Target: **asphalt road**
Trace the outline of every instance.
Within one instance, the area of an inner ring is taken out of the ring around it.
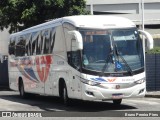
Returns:
[[[66,118],[63,118],[68,120],[72,119],[75,120],[79,118],[80,119],[88,119],[91,117],[95,117],[90,119],[92,120],[96,119],[97,116],[99,120],[100,119],[105,119],[106,117],[114,117],[110,119],[113,120],[117,118],[113,116],[121,116],[122,114],[122,118],[126,120],[129,119],[136,119],[138,118],[133,116],[131,117],[125,117],[124,114],[134,115],[136,113],[140,113],[138,114],[144,113],[145,110],[147,114],[149,113],[153,113],[156,115],[155,111],[160,111],[160,98],[141,98],[127,99],[123,99],[121,106],[113,106],[112,101],[98,102],[85,102],[77,100],[73,100],[71,106],[67,107],[62,104],[59,98],[55,97],[43,96],[35,95],[37,96],[30,96],[29,98],[25,99],[20,98],[19,93],[14,91],[0,91],[0,111],[18,111],[23,112],[28,111],[28,112],[32,111],[37,112],[41,112],[41,111],[47,114],[49,114],[53,116],[55,115],[54,119],[58,119],[64,117]],[[155,118],[159,119],[160,115],[160,112],[158,112],[158,118],[154,116],[154,120]],[[150,119],[152,118],[148,117],[146,117]],[[76,119],[73,118],[75,117]],[[49,118],[44,118],[47,119]]]

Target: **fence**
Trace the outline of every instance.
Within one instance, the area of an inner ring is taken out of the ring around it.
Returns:
[[[0,61],[0,87],[3,88],[8,88],[9,86],[8,72],[8,60],[4,60],[2,64]]]
[[[160,91],[160,54],[146,54],[146,85],[147,91]]]

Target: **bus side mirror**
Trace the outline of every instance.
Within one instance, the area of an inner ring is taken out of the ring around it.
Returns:
[[[153,39],[150,33],[147,32],[142,30],[139,30],[140,33],[146,37],[147,41],[147,48],[150,49],[148,50],[153,49]]]
[[[75,31],[69,31],[69,33],[71,36],[71,41],[72,51],[82,50],[83,48],[83,42],[82,37],[80,33],[81,32]]]

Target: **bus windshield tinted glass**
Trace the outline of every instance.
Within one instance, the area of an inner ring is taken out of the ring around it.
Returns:
[[[106,65],[107,63],[107,68],[103,71],[106,72],[127,72],[129,67],[132,71],[140,69],[144,67],[143,51],[141,43],[141,41],[139,38],[138,31],[134,28],[130,29],[126,29],[98,30],[80,30],[81,33],[83,38],[83,68],[88,70],[97,71],[102,71]],[[111,59],[107,60],[109,56]],[[118,54],[114,54],[117,52],[118,50]],[[124,60],[120,59],[123,57]]]

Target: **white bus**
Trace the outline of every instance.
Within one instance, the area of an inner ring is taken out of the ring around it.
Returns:
[[[78,99],[91,101],[95,101],[99,100],[103,101],[112,99],[114,104],[119,105],[123,98],[140,97],[144,97],[146,90],[145,63],[144,56],[144,50],[140,36],[141,32],[147,40],[147,45],[150,50],[153,46],[153,39],[149,33],[142,31],[138,31],[135,24],[126,18],[111,16],[99,16],[89,15],[83,16],[72,16],[60,18],[29,28],[17,33],[15,33],[10,36],[9,47],[9,57],[8,61],[9,79],[9,85],[12,90],[19,90],[20,96],[25,97],[27,93],[32,93],[44,95],[60,96],[66,105],[70,99]]]

